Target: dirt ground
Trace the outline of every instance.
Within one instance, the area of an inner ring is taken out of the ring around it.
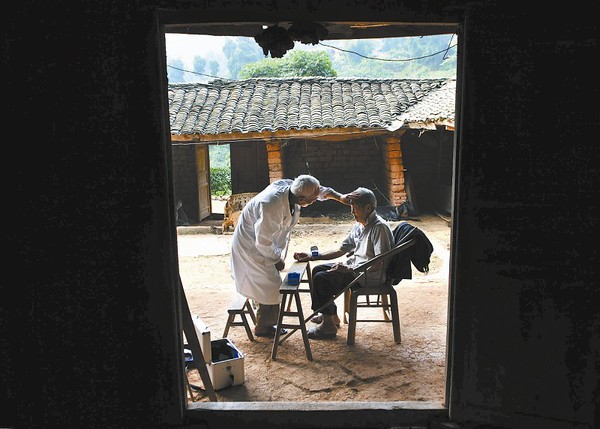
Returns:
[[[446,220],[434,214],[421,216],[407,221],[422,230],[434,246],[429,273],[425,274],[413,269],[413,280],[404,280],[395,287],[398,293],[402,340],[401,344],[394,344],[391,323],[357,323],[356,345],[350,346],[346,343],[347,325],[342,323],[335,340],[309,340],[314,361],[307,360],[300,330],[296,332],[279,346],[276,361],[271,360],[272,340],[258,337],[251,343],[242,327],[231,327],[228,337],[244,355],[244,384],[216,391],[219,402],[271,401],[282,402],[360,401],[367,402],[425,401],[443,404],[445,392],[445,376],[450,228]],[[178,242],[180,273],[191,312],[200,316],[209,328],[213,339],[221,339],[227,318],[227,308],[236,291],[228,269],[232,233],[217,234],[218,227],[178,227]],[[322,249],[337,248],[355,222],[348,216],[341,219],[326,217],[301,219],[293,232],[286,267],[291,264],[293,251],[308,251],[313,244]],[[311,314],[309,294],[301,293],[304,316]],[[190,396],[190,401],[210,401],[201,390]],[[192,384],[202,385],[195,370],[187,374]],[[343,297],[337,299],[338,314],[342,317]],[[381,308],[377,312],[373,317],[381,317]],[[399,222],[390,222],[392,228]],[[308,322],[307,329],[315,325]]]

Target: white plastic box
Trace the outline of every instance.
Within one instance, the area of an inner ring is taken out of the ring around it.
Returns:
[[[196,315],[192,316],[194,325],[202,351],[202,352],[214,390],[220,390],[229,387],[243,384],[245,380],[244,365],[244,354],[227,338],[211,340],[211,336],[210,331],[204,322]]]

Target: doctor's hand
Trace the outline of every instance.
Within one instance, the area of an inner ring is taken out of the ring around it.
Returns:
[[[282,271],[283,270],[285,266],[285,263],[282,259],[275,264],[275,266],[278,271]]]
[[[311,254],[303,252],[295,252],[293,256],[296,261],[302,262],[306,262],[312,260],[311,255]]]
[[[359,198],[359,195],[354,191],[346,194],[342,194],[340,198],[341,202],[347,205],[351,205],[353,201],[354,201]]]

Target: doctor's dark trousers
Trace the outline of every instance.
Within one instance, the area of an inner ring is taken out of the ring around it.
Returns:
[[[334,264],[332,263],[317,265],[312,271],[311,307],[314,312],[318,310],[325,315],[337,315],[337,308],[334,302],[320,310],[318,309],[347,286],[354,278],[353,273],[327,272]]]

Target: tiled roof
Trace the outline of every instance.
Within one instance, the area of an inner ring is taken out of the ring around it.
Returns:
[[[239,81],[215,81],[208,83],[185,83],[169,84],[168,94],[171,134],[176,135],[202,134],[209,135],[229,133],[271,132],[282,130],[309,130],[353,127],[362,128],[395,129],[412,124],[453,124],[454,116],[455,83],[454,79],[373,79],[351,78],[256,78]]]

